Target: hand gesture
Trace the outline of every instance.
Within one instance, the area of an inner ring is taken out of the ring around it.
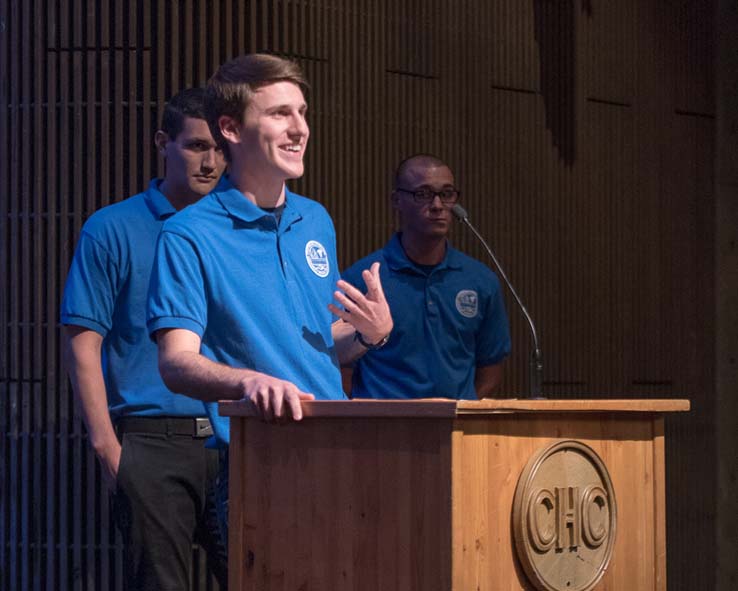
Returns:
[[[340,291],[334,292],[334,298],[343,306],[343,310],[330,303],[328,308],[337,316],[354,327],[367,343],[375,343],[380,341],[392,331],[393,323],[388,303],[385,298],[381,283],[379,272],[380,264],[375,261],[370,269],[362,271],[362,275],[367,287],[366,295],[344,280],[338,280],[337,285]]]

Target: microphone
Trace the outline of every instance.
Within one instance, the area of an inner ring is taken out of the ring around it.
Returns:
[[[451,211],[456,218],[467,226],[482,244],[493,261],[500,275],[509,289],[527,321],[532,336],[533,344],[533,348],[529,365],[529,378],[530,398],[542,398],[542,382],[543,366],[542,355],[535,326],[531,317],[505,273],[497,258],[487,243],[468,219],[468,213],[462,206],[457,203],[452,207]]]

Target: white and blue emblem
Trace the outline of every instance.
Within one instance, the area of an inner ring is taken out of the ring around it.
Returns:
[[[330,266],[326,249],[318,242],[314,240],[310,240],[305,247],[305,254],[307,262],[311,270],[319,277],[324,278],[328,276],[330,270]]]
[[[476,316],[478,312],[478,295],[476,291],[470,290],[462,290],[457,293],[455,301],[456,308],[461,315],[467,318],[472,318]]]

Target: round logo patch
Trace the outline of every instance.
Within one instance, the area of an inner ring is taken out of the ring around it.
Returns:
[[[478,295],[476,291],[470,290],[462,290],[457,293],[455,301],[456,308],[461,315],[468,318],[472,318],[476,316],[478,312]]]
[[[329,275],[330,267],[327,253],[322,244],[314,240],[310,240],[305,247],[305,254],[307,262],[311,270],[319,277],[324,278]]]

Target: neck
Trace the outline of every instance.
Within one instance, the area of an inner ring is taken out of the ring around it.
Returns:
[[[177,190],[166,177],[159,185],[159,190],[167,199],[172,206],[178,211],[198,201],[202,196],[191,191],[187,190]]]
[[[442,262],[446,253],[446,236],[434,237],[418,236],[402,232],[400,239],[401,243],[407,257],[415,263],[422,265],[436,265]]]
[[[260,208],[274,208],[283,204],[285,199],[285,185],[284,180],[271,178],[260,178],[258,174],[250,174],[247,168],[242,168],[236,171],[231,170],[229,178],[234,187],[238,189],[245,197]]]

